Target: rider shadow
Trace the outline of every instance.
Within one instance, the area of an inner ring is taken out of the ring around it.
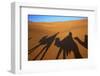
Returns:
[[[56,59],[58,59],[61,53],[62,51],[63,53],[63,59],[66,59],[66,54],[68,56],[69,53],[71,53],[71,50],[74,54],[75,58],[82,58],[81,53],[80,55],[79,49],[72,36],[72,34],[73,33],[69,32],[68,36],[67,36],[62,40],[61,41],[58,37],[57,39],[56,37],[55,44],[58,48],[60,48],[57,55]]]
[[[88,48],[88,37],[89,36],[85,35],[84,41],[81,40],[77,37],[75,37],[75,40],[79,41],[77,42],[80,43],[83,47]]]
[[[37,45],[31,49],[32,51],[31,51],[31,54],[33,51],[36,50],[36,48],[38,48],[39,46],[46,45],[42,48],[42,50],[35,56],[33,60],[36,60],[42,54],[41,58],[39,59],[42,60],[44,57],[48,50],[49,49],[55,39],[56,36],[58,35],[59,32],[51,36],[48,37],[48,36],[45,36],[43,37],[39,40],[39,44]],[[43,53],[43,54],[42,53]]]

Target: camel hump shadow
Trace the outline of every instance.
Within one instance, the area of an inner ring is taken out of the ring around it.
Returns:
[[[38,42],[41,44],[45,44],[46,42],[46,40],[48,36],[46,35],[47,36],[43,36]]]
[[[59,32],[57,32],[57,33],[53,35],[48,37],[47,35],[42,37],[39,41],[39,42],[42,46],[43,44],[46,45],[50,45],[52,43],[56,36]]]
[[[79,49],[72,36],[72,33],[70,31],[69,34],[62,40],[61,40],[58,38],[56,38],[55,42],[55,46],[56,46],[61,49],[59,50],[58,54],[60,55],[59,52],[61,53],[61,50],[67,54],[67,55],[72,51],[74,54],[75,58],[82,58],[81,53],[80,55]],[[65,54],[65,56],[66,56],[66,55]],[[58,57],[58,56],[57,55],[57,57]],[[65,58],[65,57],[64,56],[64,58]]]

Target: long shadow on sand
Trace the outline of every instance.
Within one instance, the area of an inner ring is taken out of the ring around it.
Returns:
[[[33,60],[36,60],[39,57],[41,53],[43,55],[41,56],[40,60],[42,60],[55,39],[56,36],[58,35],[59,32],[51,36],[48,37],[48,36],[45,36],[43,37],[39,40],[39,44],[37,45],[36,46],[29,50],[29,54],[31,54],[32,52],[35,51],[38,47],[40,47],[41,45],[46,45],[42,48],[42,50],[35,56]],[[42,53],[43,53],[43,54]]]
[[[74,54],[75,58],[82,58],[81,53],[80,55],[79,49],[72,36],[72,34],[73,33],[69,32],[68,36],[67,36],[62,40],[61,41],[58,37],[57,39],[56,37],[55,44],[58,48],[60,48],[57,55],[56,59],[58,59],[62,51],[63,53],[63,59],[66,59],[66,53],[68,57],[68,54],[72,51]]]

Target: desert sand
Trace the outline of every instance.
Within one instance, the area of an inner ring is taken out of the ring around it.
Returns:
[[[70,32],[72,32],[72,36],[73,38],[77,37],[81,39],[83,42],[84,40],[84,36],[87,35],[88,35],[88,21],[87,19],[84,19],[80,20],[69,21],[59,22],[28,22],[28,39],[29,37],[28,44],[28,50],[29,50],[39,44],[39,40],[44,36],[48,36],[48,37],[53,35],[58,32],[60,33],[56,36],[56,38],[59,37],[60,39],[61,40],[65,38],[69,33]],[[55,43],[55,41],[53,41],[52,45],[50,47],[44,57],[43,60],[55,60],[59,50],[59,48],[54,45]],[[79,50],[79,51],[83,58],[88,58],[88,49],[83,47],[84,46],[80,45],[75,39],[73,40],[77,43]],[[30,54],[28,54],[28,60],[31,60],[35,58],[33,57],[37,57],[36,56],[41,50],[44,46],[43,44],[42,46],[38,47],[35,51]],[[75,59],[73,52],[72,52],[68,54],[67,59]],[[63,53],[62,55],[63,51],[59,57],[59,59],[63,59]],[[41,53],[36,60],[39,60],[41,56],[44,53]]]

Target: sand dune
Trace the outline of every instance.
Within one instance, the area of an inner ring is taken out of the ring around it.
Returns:
[[[76,37],[78,37],[82,40],[84,40],[84,37],[87,33],[88,35],[88,21],[87,19],[83,19],[83,20],[70,21],[58,22],[28,22],[28,29],[29,33],[28,34],[30,39],[30,37],[33,38],[29,40],[28,45],[29,48],[27,49],[30,49],[38,44],[38,42],[41,38],[42,37],[48,35],[46,36],[51,36],[56,33],[58,32],[60,33],[56,36],[58,37],[62,40],[64,38],[68,35],[69,32],[72,32],[73,36],[73,38]],[[59,47],[58,49],[55,45],[54,47],[54,41],[53,43],[46,54],[44,58],[44,60],[53,59],[55,59],[59,50]],[[88,56],[88,52],[86,48],[85,48],[81,45],[75,40],[75,41],[77,44],[79,48],[79,50],[83,58],[87,58]],[[34,51],[34,52],[29,55],[28,54],[28,59],[31,60],[38,54],[43,47],[44,46],[41,46]],[[75,58],[74,57],[74,55],[72,51],[67,57],[69,59]],[[62,53],[59,58],[62,59]],[[42,56],[40,55],[38,59],[37,60]]]
[[[87,27],[87,20],[85,19],[83,20],[72,21],[60,22],[50,22],[52,23],[48,22],[32,22],[34,23],[30,22],[29,23],[29,30],[34,29],[35,29],[39,30],[37,29],[41,30],[45,31],[45,30],[50,32],[51,30],[51,32],[54,31],[52,32],[56,31],[54,32],[59,31],[61,32],[67,30],[66,28],[71,29],[74,27]],[[34,28],[33,26],[34,24]]]

